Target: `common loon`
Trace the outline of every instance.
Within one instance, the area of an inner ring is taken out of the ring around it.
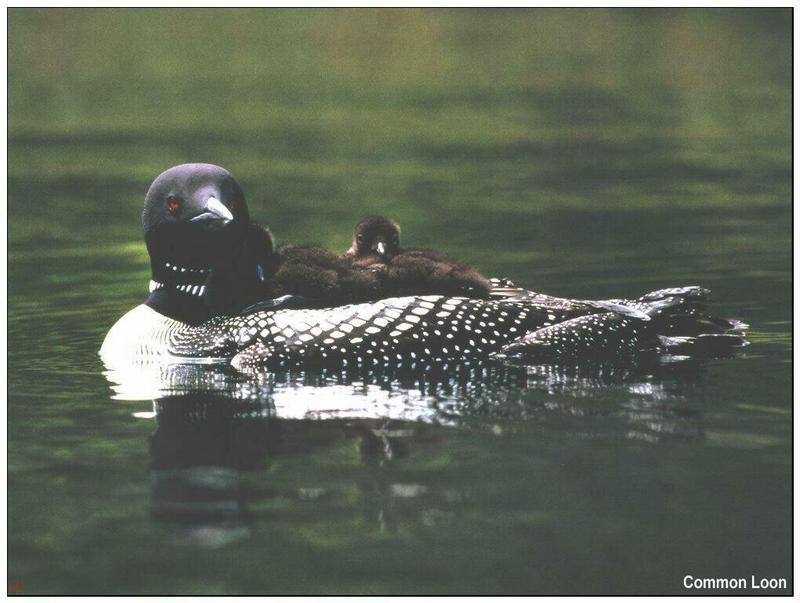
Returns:
[[[99,352],[108,366],[135,361],[204,362],[230,361],[238,369],[305,365],[346,366],[406,365],[490,358],[531,362],[567,358],[625,359],[644,349],[676,350],[688,354],[743,345],[745,340],[737,334],[745,324],[710,317],[703,309],[707,291],[698,287],[664,289],[633,300],[592,301],[561,299],[528,291],[499,301],[436,295],[397,297],[366,303],[318,309],[282,309],[278,299],[273,309],[241,313],[243,306],[263,292],[259,253],[247,240],[267,232],[250,224],[241,189],[228,171],[208,164],[186,164],[169,169],[158,177],[146,195],[143,222],[153,275],[150,295],[144,303],[127,313],[110,330]]]
[[[476,298],[488,298],[492,289],[490,281],[473,269],[432,250],[414,249],[401,249],[400,244],[400,227],[396,222],[382,216],[370,216],[360,221],[355,227],[351,247],[346,253],[356,264],[381,269],[383,291],[390,295],[418,294],[459,295]]]

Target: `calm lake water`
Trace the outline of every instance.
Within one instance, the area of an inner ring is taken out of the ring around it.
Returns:
[[[9,36],[8,574],[21,594],[174,593],[682,593],[685,577],[791,577],[791,11],[534,10],[224,11],[10,9]],[[748,322],[750,346],[733,358],[607,374],[556,366],[387,377],[304,374],[243,376],[224,368],[107,377],[96,353],[109,326],[146,296],[149,268],[138,221],[144,192],[160,170],[185,161],[210,161],[230,168],[244,186],[253,215],[282,241],[312,241],[345,250],[353,223],[367,213],[386,213],[401,222],[408,245],[431,246],[544,293],[585,298],[627,297],[666,286],[697,284],[711,288],[716,312]]]

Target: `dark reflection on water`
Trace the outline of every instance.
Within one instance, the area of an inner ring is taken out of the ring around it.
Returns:
[[[160,385],[171,389],[196,388],[203,382],[209,391],[169,395],[153,400],[153,413],[139,413],[143,417],[153,416],[157,427],[150,440],[151,514],[156,520],[176,526],[175,542],[215,548],[253,535],[254,524],[270,518],[251,509],[252,504],[278,497],[311,502],[328,495],[325,487],[301,487],[291,491],[279,491],[270,485],[269,466],[284,457],[301,457],[325,452],[345,442],[357,449],[354,462],[374,468],[369,483],[358,481],[358,490],[374,492],[366,511],[379,531],[397,532],[393,499],[440,498],[439,505],[406,519],[427,527],[454,520],[459,511],[452,504],[465,496],[457,488],[441,489],[418,484],[389,483],[380,468],[416,453],[419,448],[444,446],[456,426],[485,430],[499,437],[505,429],[496,423],[485,425],[487,419],[514,421],[566,416],[608,420],[606,427],[575,433],[581,437],[622,437],[654,443],[703,438],[702,411],[686,404],[686,395],[700,396],[704,372],[699,361],[663,363],[654,359],[639,366],[541,366],[521,368],[486,365],[468,368],[453,366],[402,375],[367,373],[315,373],[254,376],[233,386],[230,376],[210,367],[178,365]],[[583,403],[597,391],[613,387],[628,393],[626,402],[601,406]],[[526,400],[525,391],[545,394]],[[349,390],[331,394],[331,387]]]
[[[408,499],[430,494],[430,487],[415,484],[389,483],[381,468],[387,463],[403,458],[421,446],[437,445],[447,438],[446,429],[440,426],[380,418],[368,419],[285,419],[276,417],[272,406],[265,403],[235,401],[215,394],[187,394],[160,399],[154,403],[157,428],[151,439],[151,489],[150,512],[157,520],[174,525],[176,542],[214,548],[252,535],[254,523],[270,520],[269,514],[252,510],[252,504],[282,497],[309,504],[332,495],[330,489],[323,487],[276,488],[269,484],[269,466],[283,458],[323,453],[344,442],[352,442],[357,449],[356,462],[373,469],[370,478],[357,480],[356,489],[369,495],[369,530],[394,533],[397,529],[392,498]],[[417,519],[430,526],[454,512],[430,508]],[[446,502],[456,502],[462,497],[457,490],[433,488],[435,494]]]

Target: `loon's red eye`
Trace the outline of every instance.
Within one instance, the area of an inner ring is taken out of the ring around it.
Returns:
[[[181,200],[174,196],[172,194],[166,198],[167,205],[170,212],[174,214],[179,210],[182,204]]]

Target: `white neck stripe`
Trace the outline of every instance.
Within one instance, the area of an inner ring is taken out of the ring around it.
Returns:
[[[206,289],[206,285],[171,285],[169,288],[191,295],[199,297],[202,297]],[[151,293],[157,290],[168,288],[165,284],[154,280],[150,280],[149,289]]]

